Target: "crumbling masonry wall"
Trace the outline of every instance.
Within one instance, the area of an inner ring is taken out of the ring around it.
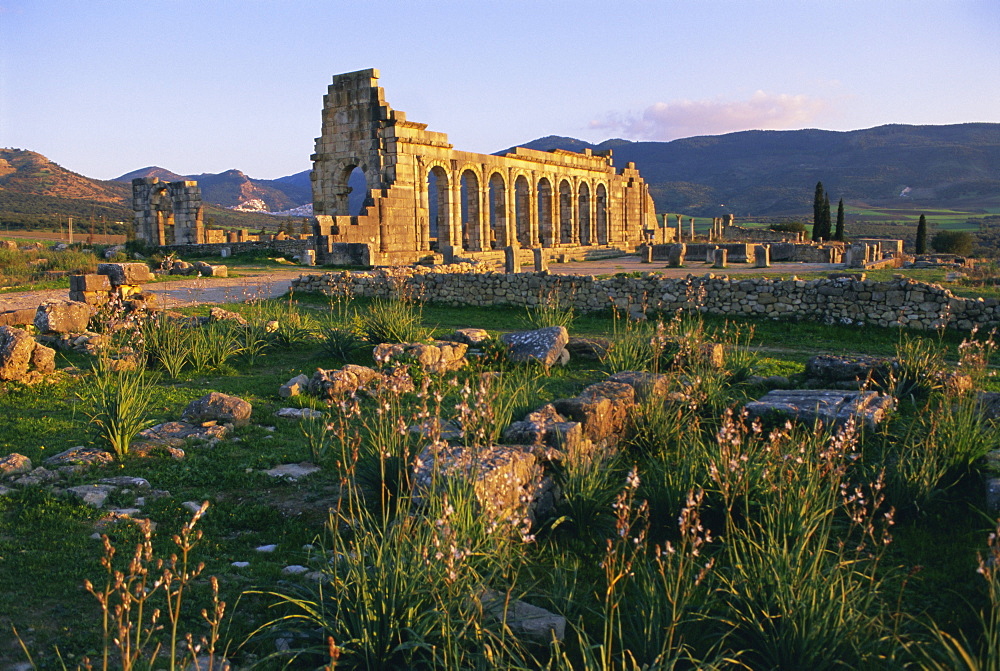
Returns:
[[[324,99],[321,136],[316,141],[311,174],[319,253],[322,257],[336,243],[371,244],[373,258],[385,263],[408,262],[434,251],[445,253],[481,252],[508,247],[560,247],[603,246],[633,249],[655,225],[654,205],[645,183],[632,163],[617,171],[610,151],[602,154],[561,151],[545,152],[519,148],[501,157],[454,150],[445,133],[428,131],[426,124],[406,120],[405,114],[386,103],[377,70],[371,69],[335,76]],[[356,168],[364,172],[367,192],[363,212],[353,217],[348,209],[349,177]]]
[[[132,203],[137,239],[159,246],[170,244],[199,244],[207,242],[203,221],[203,207],[200,189],[195,181],[162,182],[156,177],[132,179]],[[173,240],[167,240],[168,227],[173,227]]]

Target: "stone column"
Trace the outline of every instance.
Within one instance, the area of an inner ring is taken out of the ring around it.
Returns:
[[[676,226],[677,234],[675,242],[679,243],[683,242],[682,218],[682,214],[676,214]]]
[[[686,244],[682,243],[677,243],[679,244],[671,245],[668,251],[668,264],[672,267],[682,267],[686,253]]]
[[[649,243],[646,244],[641,247],[641,263],[652,263],[653,259],[653,245]]]
[[[547,259],[544,248],[539,247],[532,248],[534,268],[535,272],[547,272],[548,270]]]
[[[767,268],[771,267],[770,256],[770,245],[757,245],[755,248],[755,267],[760,268]]]
[[[727,260],[728,250],[720,248],[714,249],[714,259],[713,268],[723,269],[727,267]]]
[[[695,220],[693,217],[689,219],[689,241],[693,242],[695,239]]]
[[[449,209],[447,219],[450,223],[448,233],[448,245],[459,250],[463,249],[463,237],[461,213],[461,187],[460,176],[453,174],[450,184],[450,196],[448,205]],[[438,206],[440,210],[441,205],[439,201]]]
[[[517,247],[510,245],[504,247],[505,261],[504,271],[508,274],[518,273],[519,269],[517,258]]]
[[[706,249],[706,263],[714,263],[715,259],[715,252],[720,249],[717,245]]]

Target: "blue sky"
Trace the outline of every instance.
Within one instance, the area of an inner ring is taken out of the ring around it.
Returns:
[[[612,137],[661,140],[758,128],[851,130],[889,123],[928,124],[1000,121],[1000,8],[999,0],[604,0],[496,0],[371,2],[55,0],[0,0],[0,146],[37,150],[70,170],[103,180],[153,164],[184,174],[240,169],[253,177],[271,179],[308,169],[315,136],[319,136],[322,96],[335,73],[378,67],[389,104],[446,134],[458,149],[488,153],[553,133],[597,142]]]

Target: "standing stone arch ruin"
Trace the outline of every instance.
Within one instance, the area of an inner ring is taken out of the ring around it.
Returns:
[[[336,75],[324,99],[321,137],[317,137],[311,175],[319,255],[325,258],[339,242],[367,245],[372,263],[409,263],[436,251],[474,257],[509,246],[566,249],[582,247],[613,247],[628,251],[645,240],[646,231],[655,227],[654,206],[647,187],[633,164],[617,170],[611,152],[538,151],[519,147],[499,157],[455,150],[444,133],[428,131],[426,124],[410,121],[386,102],[376,69]],[[352,215],[348,208],[349,175],[356,166],[364,171],[367,191],[362,211]]]
[[[207,242],[203,222],[203,207],[200,189],[195,181],[162,182],[156,177],[132,179],[132,201],[137,239],[161,246],[169,244],[199,244]]]

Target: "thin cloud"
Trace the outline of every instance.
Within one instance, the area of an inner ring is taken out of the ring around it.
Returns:
[[[590,121],[589,128],[608,131],[629,139],[662,141],[701,135],[712,135],[751,129],[776,130],[802,127],[827,110],[828,104],[825,100],[802,95],[771,94],[758,90],[748,100],[736,101],[706,100],[697,101],[683,100],[667,103],[657,102],[639,113],[610,114],[603,120]]]

